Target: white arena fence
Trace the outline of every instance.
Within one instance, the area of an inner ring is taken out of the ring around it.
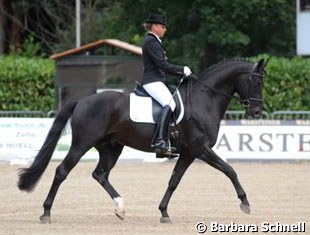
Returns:
[[[270,113],[263,111],[261,119],[265,119],[270,120],[268,119],[277,120],[310,120],[310,111],[277,111]],[[54,117],[57,113],[57,111],[53,110],[47,112],[39,111],[0,111],[0,118],[3,117]],[[245,111],[241,111],[237,110],[238,111],[226,111],[224,117],[225,120],[238,120],[245,119]]]
[[[309,161],[310,159],[310,111],[278,111],[271,114],[267,113],[263,114],[263,119],[255,120],[248,120],[244,119],[244,111],[228,111],[225,115],[225,119],[221,122],[221,126],[217,142],[213,149],[222,159],[230,161],[234,160],[241,161]],[[38,111],[33,112],[15,111],[2,111],[0,114],[0,160],[8,161],[12,163],[27,164],[33,160],[40,148],[54,120],[55,112],[50,112],[46,113]],[[67,153],[71,142],[71,132],[70,125],[67,125],[57,146],[52,159],[57,160],[63,159]],[[155,158],[155,154],[138,151],[130,148],[125,147],[119,159],[150,161],[160,161]],[[98,152],[94,149],[90,149],[82,159],[91,160],[98,159]]]

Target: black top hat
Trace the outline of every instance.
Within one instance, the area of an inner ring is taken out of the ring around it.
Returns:
[[[151,13],[148,18],[145,22],[147,23],[151,23],[160,24],[167,26],[166,19],[163,15],[157,14],[153,14]]]

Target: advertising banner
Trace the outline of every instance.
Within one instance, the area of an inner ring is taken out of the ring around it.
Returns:
[[[302,159],[310,160],[310,121],[305,121],[301,120],[291,121],[263,120],[243,120],[239,121],[222,121],[217,141],[213,149],[220,157],[226,160],[304,160]],[[53,118],[0,118],[0,160],[10,161],[12,163],[27,163],[32,161],[41,147],[54,120]],[[70,125],[67,124],[53,154],[53,159],[61,159],[65,157],[69,149],[71,142],[71,132]],[[120,159],[140,159],[148,161],[155,160],[155,154],[138,151],[127,147],[125,147]],[[82,159],[98,159],[98,152],[93,148],[84,155]]]
[[[242,120],[240,121],[223,121],[221,126],[216,145],[212,148],[216,153],[226,159],[242,159],[246,160],[261,159],[289,160],[296,159],[310,159],[310,125],[309,121],[297,121],[261,120]]]

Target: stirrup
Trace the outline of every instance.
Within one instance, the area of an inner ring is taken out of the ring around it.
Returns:
[[[167,147],[156,148],[154,149],[155,153],[166,155],[170,155],[174,154],[174,151],[175,153],[177,149],[174,147],[169,146]]]
[[[164,153],[156,153],[156,158],[164,158],[173,159],[179,157],[180,154],[172,151],[168,151]],[[176,151],[176,148],[175,149]]]
[[[169,140],[168,143],[162,139],[160,140],[158,140],[158,142],[151,146],[153,147],[156,154],[159,155],[157,158],[162,158],[161,156],[165,157],[174,155],[178,148],[171,146],[171,144]]]
[[[150,146],[155,149],[153,150],[157,153],[163,153],[167,151],[169,147],[169,146],[165,140],[163,139],[156,139],[154,143]]]

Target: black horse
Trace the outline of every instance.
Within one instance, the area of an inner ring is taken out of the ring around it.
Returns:
[[[43,205],[44,212],[40,219],[42,223],[50,223],[50,213],[52,205],[59,187],[82,157],[90,148],[94,147],[98,150],[100,157],[98,164],[92,175],[108,193],[115,202],[115,214],[123,220],[125,215],[123,201],[120,195],[109,182],[109,175],[111,170],[115,165],[125,145],[143,151],[152,152],[151,143],[156,124],[133,123],[129,118],[129,98],[127,94],[111,91],[107,91],[83,98],[77,102],[66,105],[57,115],[42,147],[29,168],[20,169],[18,186],[20,190],[32,191],[46,168],[67,121],[71,116],[72,142],[68,154],[57,168],[51,188]],[[231,59],[219,63],[206,70],[199,78],[192,81],[185,81],[179,88],[180,93],[185,101],[185,116],[178,125],[180,133],[180,154],[169,182],[168,187],[159,206],[162,215],[161,222],[171,222],[167,210],[170,198],[177,187],[183,175],[194,159],[198,158],[224,173],[231,181],[241,202],[240,207],[246,213],[250,213],[250,206],[246,194],[239,181],[236,173],[230,165],[224,161],[211,149],[216,143],[221,120],[232,98],[239,100],[246,107],[246,114],[256,118],[260,117],[262,112],[262,96],[264,69],[267,63],[262,59],[257,63],[250,62],[244,59]],[[240,96],[234,96],[235,91]]]

